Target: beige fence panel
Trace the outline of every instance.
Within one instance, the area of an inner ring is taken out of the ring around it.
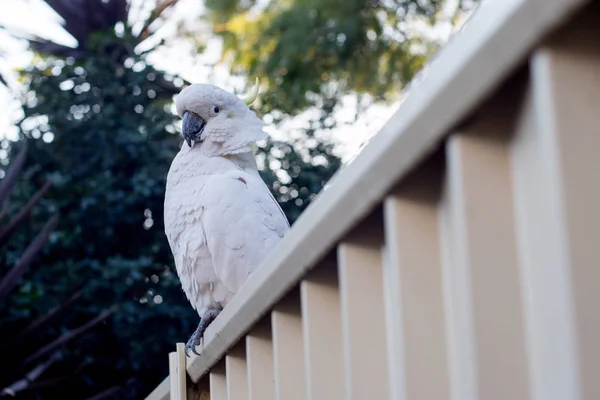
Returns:
[[[342,332],[339,290],[337,272],[331,263],[327,263],[309,274],[301,283],[301,303],[306,369],[307,400],[338,400],[345,399],[343,352],[341,336]]]
[[[446,341],[443,306],[438,213],[437,209],[440,197],[441,177],[441,164],[434,161],[430,167],[421,169],[387,197],[384,204],[385,238],[387,245],[387,255],[384,265],[384,287],[386,294],[387,330],[390,365],[389,378],[391,382],[391,398],[395,400],[426,400],[433,399],[450,400]]]
[[[600,217],[598,203],[600,196],[598,181],[600,138],[598,129],[600,118],[597,108],[600,97],[600,59],[598,54],[599,34],[597,24],[598,2],[532,56],[531,64],[532,77],[517,135],[512,147],[514,162],[513,174],[517,201],[519,247],[525,282],[530,294],[526,297],[527,328],[532,365],[533,399],[557,399],[590,400],[600,397],[600,384],[597,374],[600,356],[597,338],[600,334],[598,303]]]
[[[557,159],[556,171],[560,193],[562,221],[564,261],[563,267],[567,267],[573,296],[575,339],[577,343],[581,377],[581,399],[600,399],[600,381],[597,376],[600,369],[600,313],[598,309],[600,302],[600,245],[600,187],[599,183],[600,159],[600,115],[597,108],[600,103],[600,27],[598,23],[600,5],[597,1],[553,41],[549,42],[534,58],[533,71],[538,76],[537,85],[546,85],[546,106],[553,114],[546,131],[554,143],[554,149]]]
[[[220,362],[212,368],[209,377],[210,396],[210,400],[227,400],[227,385],[225,367],[224,362]]]
[[[169,355],[169,367],[170,389],[170,398],[174,400],[179,400],[178,374],[178,370],[177,366],[178,362],[177,353],[172,351]]]
[[[206,331],[200,355],[187,359],[188,399],[239,400],[387,400],[600,400],[600,312],[600,27],[600,0],[484,0],[479,10],[413,82],[399,109],[356,159],[337,174],[296,223],[266,261],[253,274]],[[183,394],[184,372],[173,360],[173,391],[168,377],[148,396],[148,400],[166,400]]]
[[[165,378],[147,397],[147,399],[152,400],[170,400],[170,377]]]
[[[338,246],[338,264],[342,318],[345,370],[346,399],[363,399],[371,397],[383,400],[389,398],[389,383],[387,371],[388,367],[383,286],[382,255],[383,244],[381,223],[374,217],[367,221],[366,226],[361,226]]]
[[[299,290],[294,290],[275,307],[271,315],[273,340],[275,391],[277,400],[306,400],[306,392],[305,362],[300,299]]]
[[[226,381],[227,395],[228,400],[249,400],[248,379],[245,343],[242,341],[236,345],[233,349],[229,351],[225,358]]]
[[[447,140],[446,202],[443,206],[447,214],[446,233],[450,252],[445,272],[449,299],[453,304],[452,314],[456,315],[452,335],[458,351],[453,354],[453,371],[465,391],[455,392],[456,399],[468,398],[525,400],[529,398],[525,341],[523,326],[521,282],[517,263],[515,229],[508,142],[511,137],[519,98],[513,95],[520,92],[520,80],[507,82],[516,90],[506,93],[486,104],[467,126]]]
[[[270,321],[262,320],[251,331],[246,337],[246,357],[247,363],[249,400],[275,400],[273,353],[273,347]]]

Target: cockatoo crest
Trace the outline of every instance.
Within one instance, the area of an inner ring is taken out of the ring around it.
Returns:
[[[192,84],[181,91],[175,99],[175,104],[178,115],[183,118],[182,127],[182,133],[189,147],[200,146],[202,153],[211,156],[217,156],[249,152],[253,151],[252,145],[258,141],[266,138],[267,134],[263,129],[265,123],[258,118],[248,107],[244,101],[250,102],[256,97],[258,86],[254,87],[254,92],[250,99],[241,99],[231,93],[211,84]]]

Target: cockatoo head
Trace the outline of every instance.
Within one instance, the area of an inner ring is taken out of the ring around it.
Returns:
[[[182,119],[182,134],[189,147],[201,146],[203,152],[213,156],[220,155],[245,153],[252,151],[251,145],[257,141],[266,138],[267,134],[263,129],[264,124],[248,106],[258,97],[258,78],[255,85],[249,94],[241,98],[212,84],[193,84],[183,89],[175,99],[177,113]]]

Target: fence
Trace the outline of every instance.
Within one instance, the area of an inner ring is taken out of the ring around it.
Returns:
[[[566,0],[488,0],[415,81],[399,109],[354,162],[345,167],[302,216],[282,242],[207,330],[202,355],[187,360],[188,399],[235,400],[435,399],[472,400],[479,399],[600,400],[600,181],[600,1]],[[170,386],[168,378],[149,395],[148,400],[168,399]]]

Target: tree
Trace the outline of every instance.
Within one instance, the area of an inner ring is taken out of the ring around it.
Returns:
[[[5,371],[0,378],[0,396],[7,395],[13,395],[30,387],[34,382],[50,365],[56,361],[57,353],[37,365],[31,366],[32,361],[37,361],[37,354],[29,352],[24,342],[32,336],[53,315],[49,313],[33,322],[24,329],[19,330],[19,336],[12,334],[17,328],[5,320],[0,327],[0,334],[4,340],[0,345],[4,361],[13,368]],[[57,216],[53,215],[44,226],[27,245],[26,249],[11,266],[0,264],[0,303],[4,303],[9,296],[13,295],[12,301],[20,305],[31,303],[26,289],[15,295],[14,291],[24,273],[28,270],[36,256],[41,252],[57,222]],[[4,248],[18,229],[24,224],[34,208],[50,187],[50,183],[46,182],[24,205],[19,205],[18,212],[8,219],[5,212],[0,213],[0,248]],[[27,147],[23,146],[10,169],[6,173],[4,178],[0,183],[0,207],[6,212],[5,204],[23,166],[25,160]],[[44,346],[51,351],[55,344],[65,337],[59,337]]]
[[[22,204],[48,179],[53,185],[34,211],[26,229],[16,232],[10,244],[0,255],[1,265],[10,265],[17,259],[32,231],[38,231],[47,215],[60,212],[60,219],[34,269],[25,274],[17,290],[18,294],[2,310],[0,325],[11,324],[16,332],[67,299],[74,293],[80,293],[67,312],[59,314],[36,341],[26,342],[31,350],[40,351],[49,340],[101,316],[103,323],[57,348],[59,358],[40,379],[59,377],[61,384],[20,392],[24,399],[38,394],[45,398],[59,397],[68,386],[70,398],[85,398],[100,392],[119,393],[120,398],[138,398],[148,393],[167,373],[167,355],[176,341],[183,341],[195,327],[197,316],[186,300],[175,273],[169,248],[163,233],[162,210],[166,173],[180,143],[170,110],[171,96],[179,91],[183,82],[168,76],[146,64],[144,55],[133,50],[142,39],[127,28],[115,31],[114,26],[126,18],[123,13],[124,2],[99,0],[89,9],[80,4],[79,12],[63,2],[51,2],[58,11],[64,10],[67,30],[71,26],[80,46],[72,49],[35,39],[31,45],[42,53],[35,65],[20,74],[28,92],[24,99],[24,118],[19,127],[29,143],[29,156],[23,168],[23,179],[15,185],[7,215],[17,215],[17,210],[11,205]],[[24,145],[22,141],[12,145],[12,154]],[[106,310],[115,311],[110,318],[103,314]]]
[[[121,399],[145,396],[167,373],[166,355],[176,341],[185,341],[198,319],[182,294],[163,229],[162,209],[166,172],[181,141],[170,110],[171,98],[187,82],[152,68],[146,57],[156,46],[140,50],[178,1],[157,1],[146,20],[132,28],[129,24],[129,3],[124,0],[45,0],[64,20],[64,27],[79,43],[73,48],[30,36],[29,42],[38,55],[35,65],[20,73],[26,89],[23,99],[25,118],[18,124],[23,135],[29,139],[29,157],[23,169],[24,178],[15,185],[7,215],[17,215],[16,204],[24,204],[48,178],[54,184],[0,257],[0,265],[12,265],[48,216],[58,211],[62,217],[33,269],[24,276],[16,292],[27,301],[10,301],[0,314],[0,325],[9,322],[16,333],[34,319],[50,313],[52,308],[79,294],[66,313],[60,313],[32,345],[38,351],[50,340],[114,310],[114,314],[78,337],[57,347],[60,358],[43,376],[60,378],[74,398],[118,392]],[[232,57],[234,72],[247,76],[258,75],[269,90],[257,108],[258,115],[278,121],[312,107],[319,111],[296,139],[284,142],[270,141],[258,151],[265,177],[292,223],[342,163],[333,153],[333,143],[321,140],[316,133],[336,126],[332,116],[342,95],[368,93],[385,100],[417,70],[431,50],[430,44],[413,37],[408,43],[385,36],[389,21],[382,16],[391,15],[394,4],[296,0],[291,2],[273,1],[255,20],[248,11],[254,2],[207,0],[210,21],[216,32],[223,37],[225,54]],[[433,17],[443,1],[397,1],[393,3],[419,15]],[[61,386],[45,386],[34,394],[44,398],[61,395]],[[12,145],[11,158],[21,148],[23,141]],[[31,390],[21,392],[22,396],[34,396]],[[372,62],[380,57],[390,62]]]
[[[360,95],[369,94],[379,101],[393,99],[422,67],[426,61],[438,48],[440,43],[424,36],[423,31],[416,28],[417,24],[432,26],[439,22],[443,13],[452,4],[445,0],[292,0],[270,0],[267,5],[251,0],[207,0],[208,19],[213,25],[215,33],[223,38],[223,59],[230,60],[234,72],[246,76],[259,76],[268,87],[268,96],[265,100],[264,112],[276,110],[293,115],[310,107],[322,107],[329,102],[337,103],[341,96],[349,94]],[[476,0],[459,0],[451,18],[453,22],[473,7]]]
[[[296,201],[304,207],[341,165],[331,141],[321,139],[315,134],[333,130],[339,124],[334,117],[343,99],[349,96],[357,97],[356,119],[372,101],[389,101],[397,99],[403,88],[423,66],[428,58],[438,49],[440,43],[427,37],[413,26],[417,24],[432,26],[440,21],[443,9],[452,4],[446,0],[271,0],[267,2],[252,0],[206,0],[207,13],[206,18],[213,30],[223,41],[222,61],[231,63],[231,73],[250,78],[258,76],[265,90],[258,113],[278,123],[308,110],[314,111],[308,126],[282,146],[286,149],[293,148],[297,151],[285,154],[281,163],[285,171],[300,171],[301,175],[289,187],[279,182],[274,183],[279,200],[288,216],[297,217]],[[458,0],[450,20],[456,24],[475,4],[477,0]],[[289,193],[298,194],[298,187],[309,199],[290,200]],[[275,157],[267,151],[267,160]],[[303,160],[295,166],[292,160]],[[273,165],[277,168],[280,164],[276,159]],[[286,172],[275,171],[280,177]],[[275,154],[280,154],[275,145]]]
[[[148,393],[167,373],[166,355],[176,341],[183,341],[195,327],[197,316],[184,297],[174,270],[170,250],[163,232],[162,211],[166,173],[181,141],[170,109],[171,99],[186,82],[155,69],[146,62],[147,53],[136,51],[136,47],[150,36],[163,12],[177,1],[160,2],[137,33],[126,24],[128,8],[126,1],[94,1],[79,4],[65,1],[47,1],[65,20],[64,28],[78,40],[78,47],[72,48],[38,38],[29,38],[30,45],[37,53],[36,63],[19,74],[26,90],[23,97],[24,117],[18,126],[29,143],[29,157],[23,168],[24,179],[16,185],[7,215],[17,214],[12,205],[24,203],[46,180],[53,183],[47,197],[41,200],[26,228],[16,233],[9,247],[0,257],[0,262],[7,266],[18,258],[29,236],[49,214],[60,212],[61,218],[33,270],[25,274],[17,290],[19,294],[3,310],[0,321],[10,324],[14,337],[34,320],[50,313],[60,304],[69,303],[69,311],[54,317],[39,338],[28,344],[41,360],[51,360],[52,364],[39,379],[61,385],[30,386],[18,394],[25,398],[30,396],[55,397],[68,385],[70,396],[83,398],[98,393],[118,393],[123,398],[136,398]],[[324,165],[311,165],[311,154],[331,151],[317,144],[301,153],[288,144],[270,142],[261,150],[266,157],[264,174],[292,221],[320,189],[330,174]],[[44,344],[73,331],[82,333],[48,351]],[[24,141],[13,144],[5,143],[13,155],[23,147]],[[276,175],[283,167],[289,171],[280,180]],[[332,172],[338,165],[330,164]]]

